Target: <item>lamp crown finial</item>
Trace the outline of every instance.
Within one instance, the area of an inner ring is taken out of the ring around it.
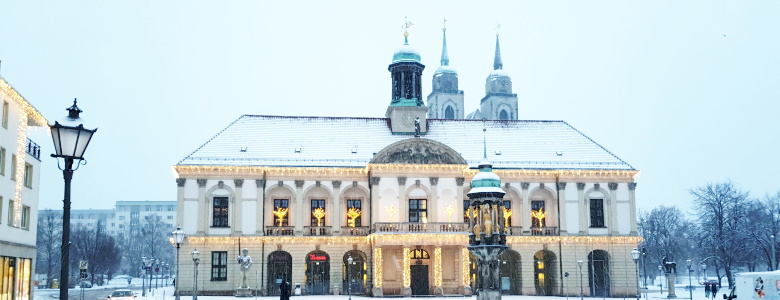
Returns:
[[[79,118],[79,113],[83,111],[77,107],[77,98],[74,98],[74,102],[72,106],[66,109],[67,110],[69,111],[69,115],[68,117],[72,119],[76,119]]]

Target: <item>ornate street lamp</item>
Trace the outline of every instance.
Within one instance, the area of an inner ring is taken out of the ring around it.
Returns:
[[[193,300],[197,300],[198,287],[197,283],[198,271],[198,266],[200,258],[199,259],[199,254],[200,254],[196,248],[195,250],[191,252],[193,263],[194,261],[194,283]]]
[[[180,247],[184,240],[185,236],[185,232],[181,228],[181,226],[177,226],[177,230],[176,230],[171,233],[173,237],[175,244],[176,250],[176,271],[174,281],[174,290],[175,300],[180,300],[180,296],[178,290],[179,269],[179,265]]]
[[[144,272],[143,272],[141,276],[142,282],[142,297],[145,297],[146,295],[146,289],[145,284],[146,280],[145,276],[147,271],[147,264],[148,260],[147,260],[146,256],[142,256],[142,268]]]
[[[580,278],[580,288],[581,300],[585,299],[584,298],[583,279],[583,271],[582,269],[584,261],[580,259],[577,262],[579,268]]]
[[[149,279],[148,292],[150,292],[151,294],[152,288],[152,277],[153,271],[152,267],[154,263],[155,259],[151,258],[148,259],[146,266],[147,274],[149,275]]]
[[[353,259],[350,255],[347,260],[348,263],[347,268],[347,278],[348,290],[349,300],[351,300],[351,288],[352,284],[350,280],[350,272],[353,261]]]
[[[703,281],[707,281],[706,270],[707,265],[704,263],[701,264],[701,265],[703,276]]]
[[[659,265],[658,267],[659,273],[659,283],[660,293],[662,296],[663,292],[663,266]]]
[[[74,104],[66,110],[70,111],[67,117],[55,122],[54,125],[50,125],[50,130],[52,135],[55,151],[52,157],[64,159],[64,168],[60,167],[63,172],[65,184],[64,190],[63,209],[61,257],[60,288],[60,299],[68,299],[69,262],[70,214],[71,205],[70,196],[74,160],[78,160],[77,169],[79,164],[85,164],[86,162],[83,157],[85,151],[93,135],[98,129],[86,129],[83,124],[83,120],[78,115],[83,111],[78,108],[74,98]]]
[[[638,263],[640,255],[640,253],[637,248],[635,248],[631,251],[631,255],[635,263],[636,279],[636,284],[637,288],[636,293],[637,300],[641,299],[641,295],[639,287],[639,280],[638,267]]]
[[[155,284],[155,288],[157,288],[159,287],[160,275],[160,271],[161,263],[159,259],[158,258],[155,262],[155,267],[154,272],[156,273]]]

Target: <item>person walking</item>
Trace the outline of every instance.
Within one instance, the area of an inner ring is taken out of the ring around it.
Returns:
[[[290,286],[288,282],[284,281],[282,281],[282,283],[280,285],[280,300],[289,300],[290,298]]]

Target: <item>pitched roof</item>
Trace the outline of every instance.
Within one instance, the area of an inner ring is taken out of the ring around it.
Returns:
[[[375,154],[390,144],[403,139],[415,138],[411,135],[391,134],[388,118],[319,117],[243,115],[177,164],[182,165],[309,167],[365,167]],[[446,144],[461,154],[472,168],[476,168],[483,158],[483,128],[486,128],[487,157],[496,169],[539,169],[634,170],[632,166],[619,158],[574,128],[564,121],[533,121],[527,120],[507,121],[457,120],[427,119],[428,132],[423,137]]]

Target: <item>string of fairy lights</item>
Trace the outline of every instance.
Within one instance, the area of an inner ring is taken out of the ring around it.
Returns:
[[[442,248],[440,247],[435,247],[434,252],[434,286],[437,287],[441,287],[442,285]]]
[[[17,128],[17,136],[16,163],[13,167],[15,171],[14,177],[15,183],[13,215],[14,215],[13,226],[20,227],[22,219],[22,209],[23,205],[22,192],[24,184],[24,176],[26,148],[27,132],[28,122],[33,121],[36,126],[48,126],[48,121],[25,99],[9,84],[0,76],[0,91],[14,102],[18,110],[19,120],[19,124]]]
[[[383,276],[383,266],[382,247],[377,247],[373,249],[373,254],[374,264],[373,262],[374,270],[374,286],[378,288],[382,288]]]
[[[470,284],[470,252],[467,247],[463,247],[461,250],[461,264],[462,280],[463,286],[469,286]]]
[[[409,247],[404,247],[403,250],[403,278],[402,276],[403,287],[407,288],[411,286],[411,267],[410,269],[411,261],[410,256],[411,252]]]

